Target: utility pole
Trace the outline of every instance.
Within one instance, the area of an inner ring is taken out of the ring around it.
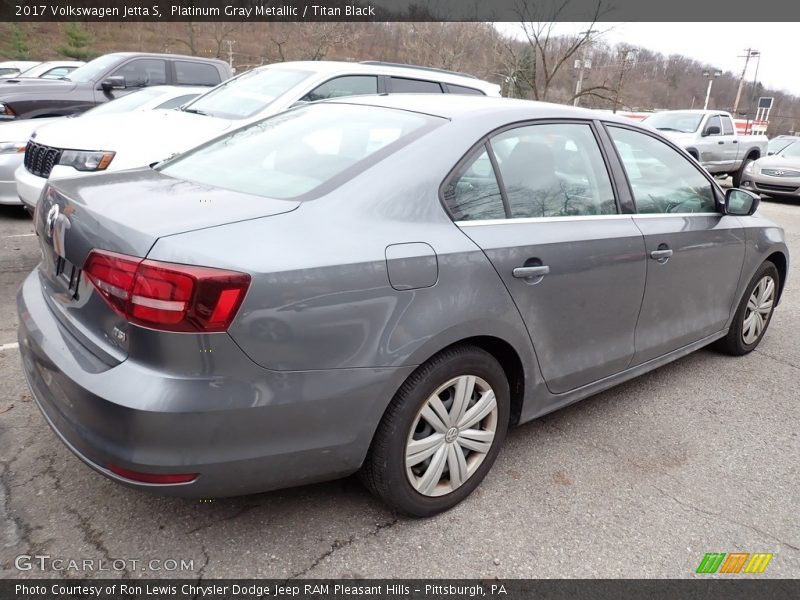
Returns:
[[[591,36],[593,32],[590,30],[579,32],[579,36],[586,36],[581,51],[581,58],[576,60],[573,67],[579,70],[578,75],[573,103],[574,106],[579,106],[580,100],[580,96],[585,70],[592,68],[591,58],[587,59],[586,56],[587,54],[586,47],[590,45],[592,41]]]
[[[618,83],[616,88],[613,106],[613,113],[616,113],[621,93],[625,72],[628,66],[634,62],[638,53],[635,49],[622,49],[622,61],[620,67]]]
[[[747,68],[751,57],[755,57],[760,55],[759,51],[749,48],[745,49],[746,55],[738,57],[740,58],[745,58],[745,64],[741,75],[733,108],[731,111],[735,119],[740,99]]]

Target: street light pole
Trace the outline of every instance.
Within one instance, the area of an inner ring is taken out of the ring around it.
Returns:
[[[709,102],[712,86],[714,79],[718,77],[722,74],[721,71],[718,70],[713,72],[713,77],[711,72],[707,71],[703,71],[703,75],[709,79],[709,82],[707,87],[707,91],[704,104],[704,110],[707,110]]]

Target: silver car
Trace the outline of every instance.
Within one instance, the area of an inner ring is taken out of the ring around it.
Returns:
[[[742,186],[745,189],[758,193],[776,197],[789,197],[800,198],[800,142],[793,142],[774,154],[760,159],[748,165],[744,172]]]
[[[781,228],[756,214],[758,196],[736,189],[723,193],[710,175],[660,134],[614,116],[571,107],[496,98],[400,95],[320,102],[299,107],[225,135],[158,166],[56,182],[45,190],[34,220],[44,259],[18,291],[19,339],[27,379],[42,413],[60,438],[89,466],[115,481],[143,490],[186,496],[230,496],[359,474],[370,489],[394,508],[411,515],[428,516],[455,506],[479,485],[495,461],[509,425],[529,421],[714,343],[726,353],[744,355],[760,344],[784,286],[789,259]]]

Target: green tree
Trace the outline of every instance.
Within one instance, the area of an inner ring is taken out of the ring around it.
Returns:
[[[18,60],[24,60],[29,58],[29,54],[28,33],[22,26],[16,23],[9,23],[5,28],[8,32],[7,40],[4,44],[1,53],[11,59]]]
[[[61,46],[56,49],[59,53],[67,57],[79,60],[87,60],[96,56],[96,52],[92,47],[92,39],[90,33],[79,23],[69,23],[64,27],[64,32],[66,39],[66,44]]]

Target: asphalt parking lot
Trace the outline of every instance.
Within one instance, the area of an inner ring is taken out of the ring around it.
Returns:
[[[0,206],[0,491],[0,578],[61,576],[202,577],[691,577],[706,552],[766,552],[775,554],[762,577],[800,577],[800,391],[800,202],[764,202],[760,212],[784,226],[793,260],[788,290],[759,349],[738,360],[705,349],[617,388],[512,431],[491,474],[475,493],[455,509],[428,521],[398,518],[373,499],[354,478],[266,494],[207,502],[151,496],[115,485],[84,466],[51,432],[32,401],[22,374],[16,343],[15,291],[40,256],[30,220],[20,209]],[[30,570],[16,570],[18,555],[47,555],[54,559],[94,560],[94,570],[54,572],[32,561]],[[173,571],[170,560],[191,562],[184,571]]]

